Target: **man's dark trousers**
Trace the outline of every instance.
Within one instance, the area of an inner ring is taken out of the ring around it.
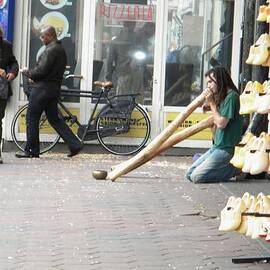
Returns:
[[[5,115],[5,111],[7,103],[7,100],[3,99],[0,99],[0,144],[1,146],[2,134],[2,119],[3,119]]]
[[[26,116],[27,132],[27,144],[24,150],[34,155],[39,155],[39,121],[43,111],[45,112],[48,120],[51,125],[57,132],[66,143],[71,151],[75,151],[81,148],[81,144],[79,140],[73,133],[63,120],[59,118],[58,113],[57,103],[58,97],[54,94],[48,92],[48,90],[41,88],[32,89],[29,99],[29,105]]]

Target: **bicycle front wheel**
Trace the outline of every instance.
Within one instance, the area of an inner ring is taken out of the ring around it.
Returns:
[[[21,108],[19,110],[15,115],[12,121],[11,128],[11,132],[12,138],[17,147],[22,151],[26,150],[25,149],[26,143],[26,116],[28,105],[28,103]],[[42,154],[50,150],[56,145],[60,138],[60,137],[56,132],[50,125],[45,114],[46,113],[43,113],[40,119],[39,126],[40,148],[40,154]]]
[[[98,139],[102,146],[108,151],[113,154],[118,155],[130,155],[139,152],[145,145],[150,135],[150,121],[147,113],[140,105],[136,104],[134,108],[130,114],[126,115],[120,112],[118,108],[111,107],[107,106],[101,111],[97,117],[96,122],[96,127]]]

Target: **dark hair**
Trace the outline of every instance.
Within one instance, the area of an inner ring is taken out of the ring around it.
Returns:
[[[205,73],[205,77],[208,76],[217,83],[217,93],[215,96],[215,103],[216,103],[218,107],[225,98],[227,94],[228,90],[232,90],[238,92],[239,92],[237,88],[233,82],[231,78],[230,73],[222,66],[217,66],[210,69]]]

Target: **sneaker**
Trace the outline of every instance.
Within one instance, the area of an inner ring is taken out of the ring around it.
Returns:
[[[241,173],[235,176],[235,180],[238,181],[247,180],[248,179],[248,175],[250,174],[242,172]]]
[[[245,173],[241,172],[239,173],[238,173],[229,180],[232,181],[240,181],[247,180],[248,178],[249,173]]]

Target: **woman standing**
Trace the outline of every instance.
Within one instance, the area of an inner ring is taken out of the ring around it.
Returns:
[[[2,142],[2,119],[3,119],[5,115],[5,111],[8,99],[12,94],[10,83],[17,75],[19,70],[18,62],[13,54],[12,45],[11,43],[4,39],[4,33],[2,27],[0,27],[0,75],[2,78],[0,88],[4,90],[1,94],[0,99],[0,142]],[[4,163],[3,162],[1,153],[0,149],[0,164]],[[6,81],[8,82],[6,88],[5,85]],[[1,145],[0,148],[1,149]]]
[[[233,155],[235,146],[240,140],[242,133],[242,118],[239,114],[240,104],[238,90],[234,84],[227,70],[223,66],[218,66],[207,71],[205,75],[207,84],[207,88],[203,92],[203,93],[214,118],[214,142],[212,147],[196,161],[192,165],[188,170],[186,175],[187,179],[195,183],[204,183],[224,181],[228,180],[237,174],[238,170],[229,163]]]

